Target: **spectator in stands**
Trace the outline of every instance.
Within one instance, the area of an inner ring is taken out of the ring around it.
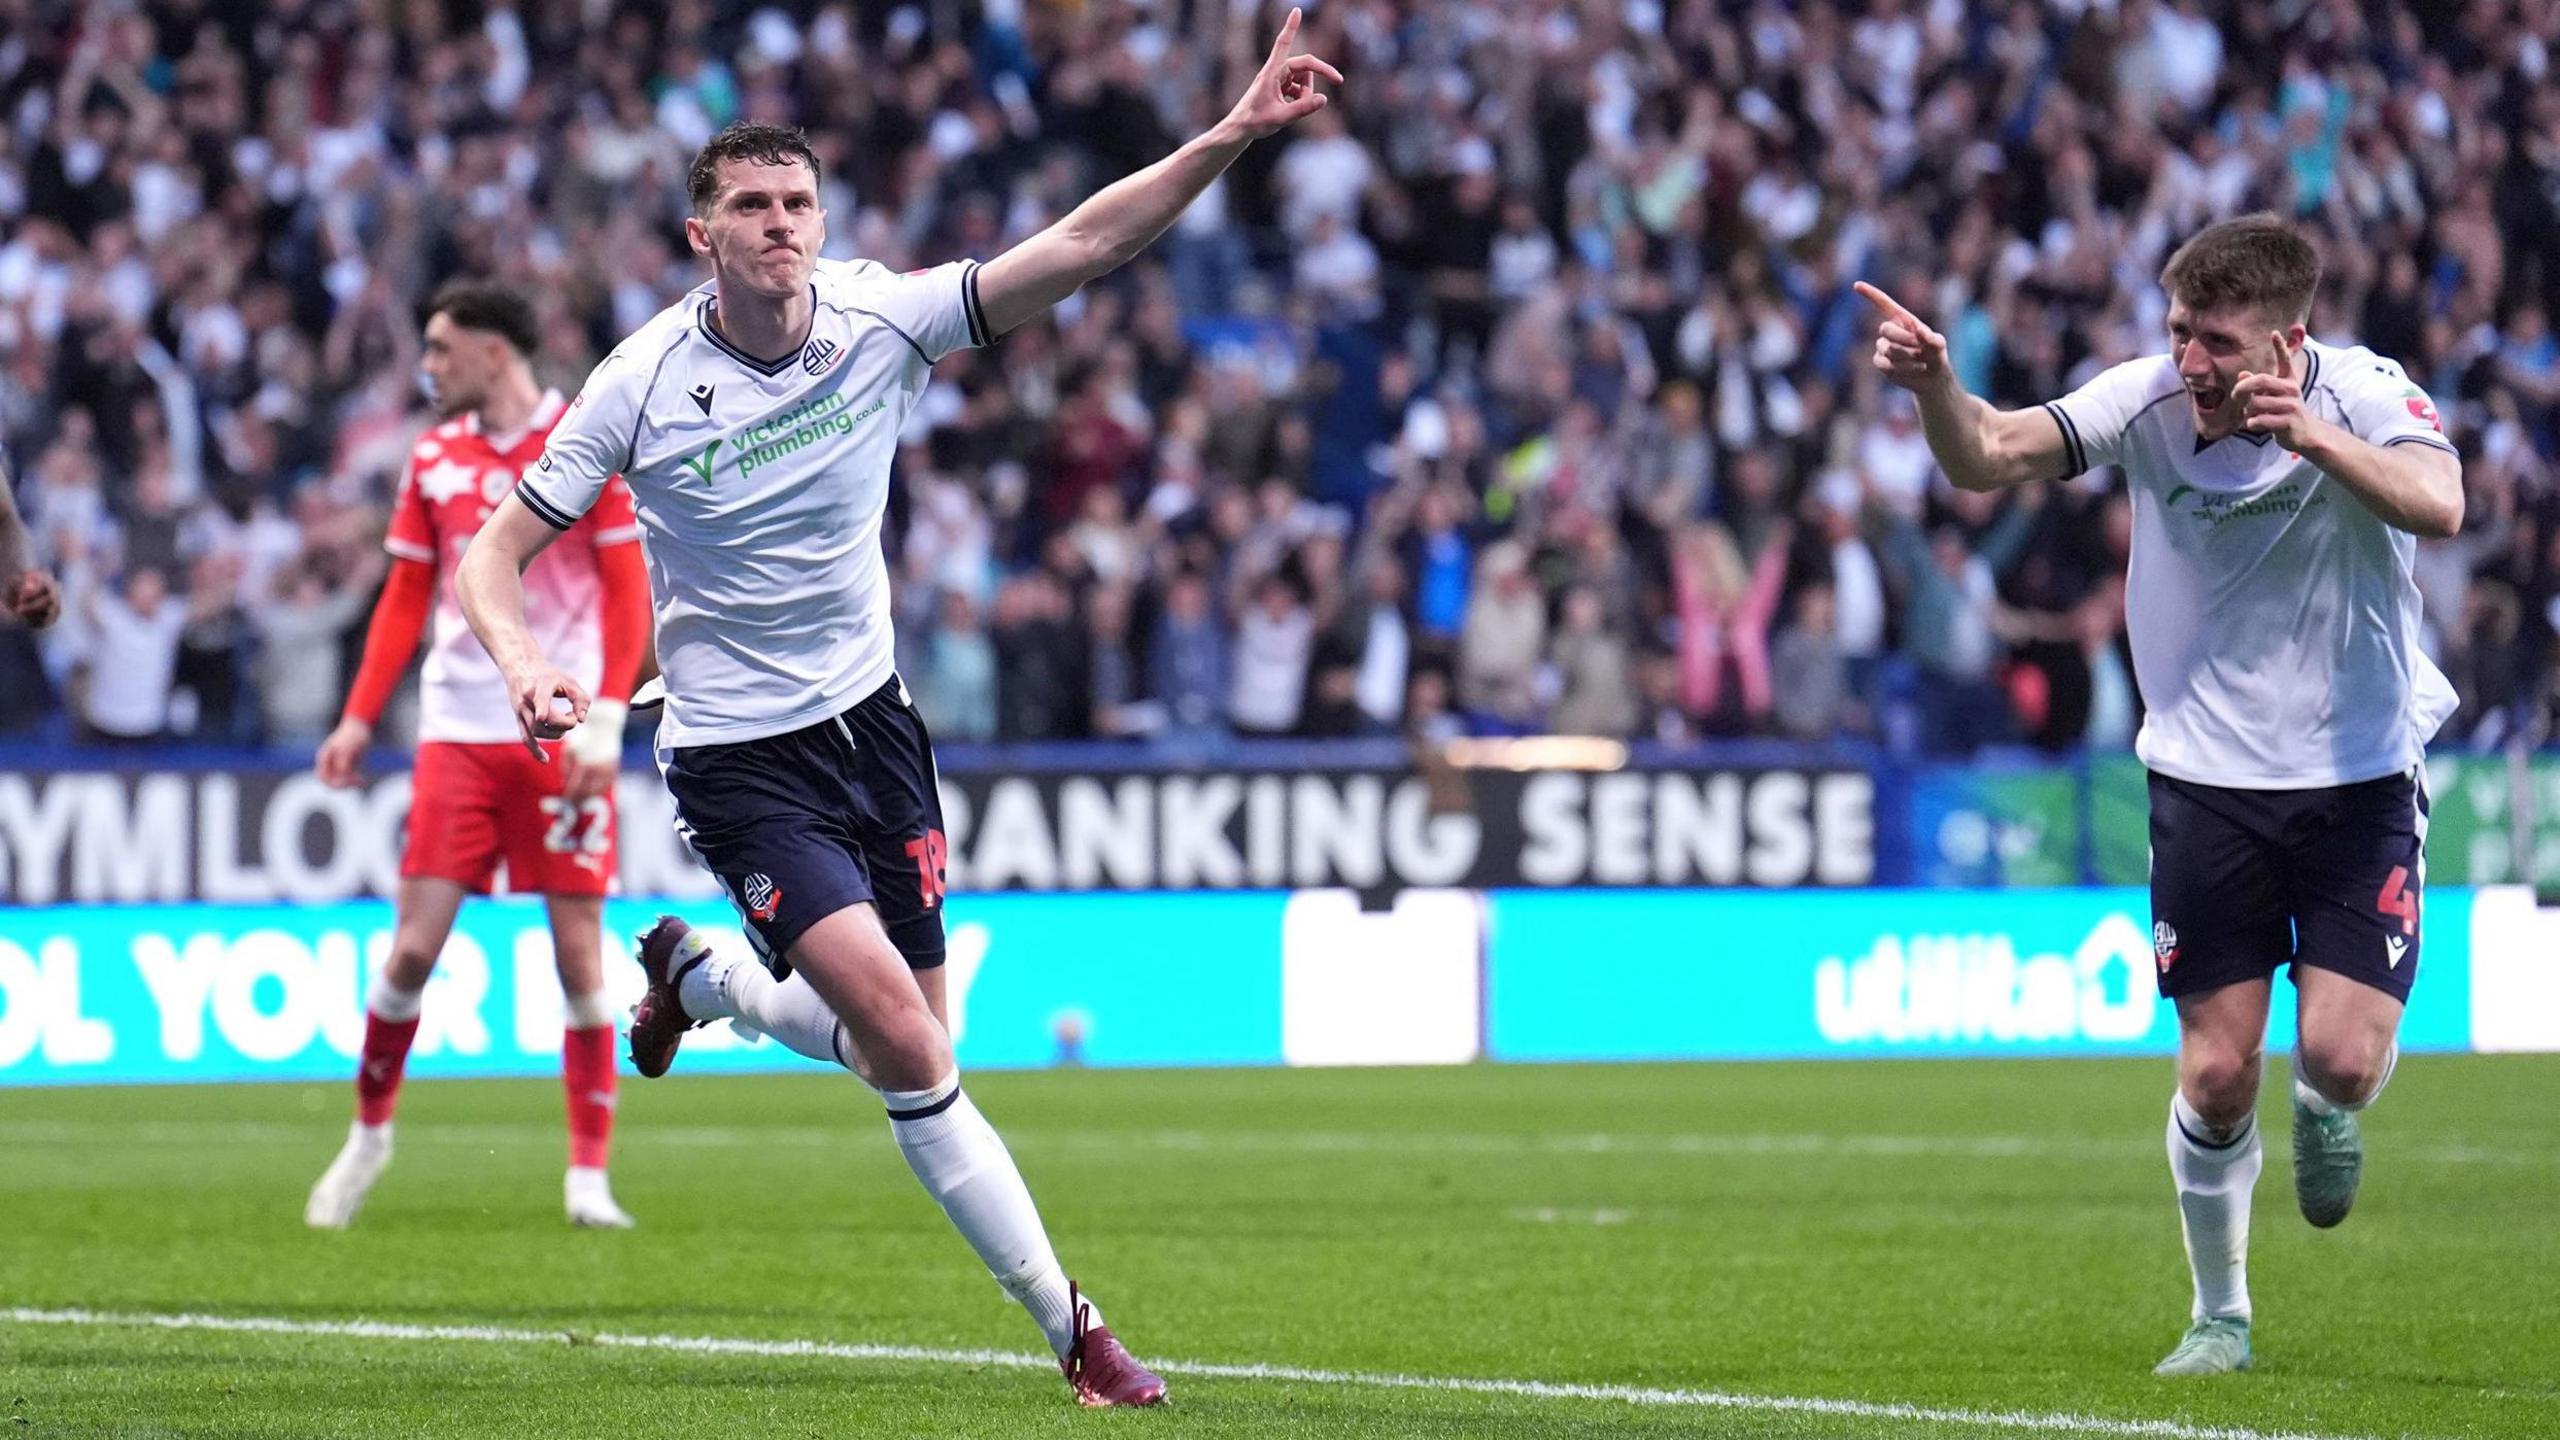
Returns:
[[[977,604],[967,589],[941,589],[938,612],[927,634],[923,662],[913,687],[916,704],[929,730],[937,739],[963,742],[988,740],[996,734],[999,688],[997,651],[979,618]]]
[[[1402,567],[1391,554],[1373,550],[1362,565],[1358,601],[1343,607],[1327,637],[1353,671],[1352,697],[1363,717],[1363,731],[1390,735],[1400,728],[1414,654],[1414,636],[1405,611],[1405,579]]]
[[[178,728],[212,743],[238,743],[249,737],[253,719],[244,681],[245,654],[251,642],[250,626],[238,600],[242,559],[235,551],[224,550],[197,557],[189,572],[189,621],[182,633],[173,676],[173,708],[185,711]]]
[[[1190,745],[1222,733],[1227,699],[1228,649],[1208,579],[1199,572],[1180,569],[1170,579],[1151,648],[1152,692],[1167,717],[1163,734],[1170,740]]]
[[[1087,698],[1091,708],[1089,733],[1100,738],[1141,738],[1162,727],[1163,710],[1147,698],[1131,628],[1134,588],[1126,579],[1108,579],[1094,585],[1086,598]]]
[[[1576,585],[1564,593],[1560,623],[1551,647],[1550,662],[1556,671],[1559,696],[1548,720],[1549,728],[1560,734],[1624,737],[1635,731],[1638,705],[1632,664],[1623,630],[1612,627],[1600,592],[1587,585]]]
[[[1828,471],[1808,501],[1816,549],[1805,567],[1807,584],[1823,584],[1830,590],[1834,642],[1846,666],[1850,690],[1860,709],[1851,722],[1862,729],[1878,698],[1878,681],[1886,653],[1888,596],[1883,568],[1862,530],[1863,487],[1857,476],[1845,470]]]
[[[1917,520],[1881,500],[1875,506],[1889,537],[1887,552],[1902,598],[1905,654],[1915,671],[1920,748],[1933,755],[1966,757],[1982,746],[2009,740],[2016,728],[1997,678],[1998,579],[2027,539],[2030,516],[2024,504],[2011,504],[1977,543],[1951,520],[1925,536]]]
[[[1297,727],[1305,699],[1315,621],[1296,584],[1276,571],[1264,574],[1252,584],[1249,600],[1240,607],[1232,650],[1232,670],[1227,715],[1236,733],[1247,737],[1288,735]]]
[[[1414,527],[1404,540],[1402,558],[1405,571],[1414,577],[1416,619],[1423,634],[1442,641],[1456,638],[1468,612],[1475,565],[1474,547],[1461,530],[1462,503],[1449,485],[1439,483],[1423,491],[1416,504]]]
[[[82,719],[87,737],[102,743],[131,745],[159,740],[168,732],[170,699],[180,637],[190,618],[186,601],[171,594],[165,574],[148,567],[133,570],[112,590],[86,585],[80,601],[94,639],[80,690]]]
[[[247,606],[247,617],[259,640],[257,675],[266,736],[271,743],[300,747],[316,744],[335,725],[346,690],[342,662],[345,636],[366,612],[385,568],[377,560],[352,575],[338,575],[317,559],[279,570],[264,596]]]
[[[1081,638],[1072,622],[1065,586],[1048,570],[1034,570],[1005,583],[997,593],[993,641],[998,677],[995,735],[1000,739],[1017,741],[1074,738],[1083,732],[1086,708],[1080,698],[1083,665]]]
[[[1517,540],[1504,540],[1487,547],[1480,562],[1459,643],[1457,698],[1471,726],[1480,733],[1511,735],[1530,733],[1539,722],[1543,705],[1540,685],[1547,626],[1545,602],[1528,567],[1526,552]]]
[[[1686,709],[1712,734],[1741,734],[1760,728],[1769,720],[1773,701],[1768,644],[1786,573],[1790,534],[1786,522],[1743,511],[1738,520],[1762,538],[1747,565],[1733,532],[1718,522],[1704,522],[1686,527],[1672,557],[1672,584],[1678,620],[1682,698]]]
[[[1804,740],[1830,740],[1850,729],[1856,713],[1848,661],[1839,642],[1835,594],[1828,583],[1815,579],[1796,593],[1793,618],[1772,646],[1773,714],[1777,729],[1786,736]]]

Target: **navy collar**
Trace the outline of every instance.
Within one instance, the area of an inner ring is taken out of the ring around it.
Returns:
[[[777,359],[768,361],[752,356],[727,340],[714,323],[715,293],[704,296],[698,311],[698,328],[712,344],[741,365],[767,377],[778,374],[788,366],[801,358],[809,339],[806,335]],[[811,334],[814,330],[817,299],[813,283],[810,288],[812,307]]]

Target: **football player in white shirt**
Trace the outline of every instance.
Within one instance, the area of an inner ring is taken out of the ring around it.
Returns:
[[[2191,238],[2163,268],[2170,351],[2110,368],[2074,394],[2038,408],[2002,412],[1961,389],[1939,333],[1874,286],[1858,287],[1883,313],[1874,366],[1918,398],[1932,451],[1955,486],[1980,491],[2120,466],[2135,508],[2126,613],[2146,715],[2136,748],[2150,773],[2154,940],[2161,992],[2177,1004],[2182,1046],[2166,1140],[2195,1288],[2190,1327],[2156,1373],[2199,1376],[2249,1368],[2251,1309],[2245,1267],[2250,1198],[2263,1155],[2253,1118],[2274,972],[2288,968],[2298,993],[2292,1124],[2297,1202],[2314,1226],[2339,1224],[2355,1198],[2363,1157],[2356,1118],[2393,1072],[2398,1024],[2419,960],[2424,824],[2423,747],[2454,707],[2451,689],[2418,647],[2420,601],[2411,570],[2417,537],[2455,534],[2463,517],[2462,469],[2429,398],[2388,358],[2313,342],[2304,333],[2320,271],[2316,251],[2279,219],[2261,214],[2218,224]]]
[[[905,1159],[1004,1288],[1033,1314],[1083,1405],[1156,1404],[1166,1387],[1128,1355],[1061,1270],[1026,1186],[996,1133],[961,1090],[947,1025],[940,908],[945,855],[929,738],[892,669],[886,572],[878,536],[895,436],[943,353],[992,340],[1136,256],[1251,143],[1327,105],[1316,81],[1342,78],[1320,58],[1291,54],[1301,17],[1292,11],[1249,90],[1221,122],[1158,163],[1103,189],[1057,223],[983,266],[967,261],[900,278],[876,266],[818,261],[825,234],[816,159],[797,130],[735,125],[708,143],[691,172],[690,244],[713,268],[712,282],[642,328],[600,366],[533,471],[480,531],[463,563],[459,589],[472,626],[506,674],[527,745],[568,732],[590,703],[584,687],[543,653],[525,624],[519,572],[621,472],[634,497],[656,601],[666,698],[660,756],[682,830],[735,902],[762,957],[716,956],[672,917],[642,938],[641,962],[652,983],[630,1029],[634,1065],[662,1074],[689,1025],[735,1017],[811,1057],[849,1067],[880,1092]]]

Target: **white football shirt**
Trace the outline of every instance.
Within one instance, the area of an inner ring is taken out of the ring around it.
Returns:
[[[2149,769],[2192,782],[2247,789],[2306,789],[2360,782],[2410,769],[2457,702],[2450,686],[2420,647],[2421,604],[2413,575],[2416,538],[2381,521],[2350,490],[2267,438],[2238,435],[2200,447],[2186,393],[2171,359],[2165,354],[2117,365],[2047,408],[2061,425],[2073,474],[2115,463],[2129,476],[2134,518],[2126,604],[2137,682],[2148,709],[2135,748]],[[2396,363],[2369,350],[2306,343],[2300,357],[2306,408],[2375,446],[2421,445],[2452,452],[2431,401]]]
[[[938,359],[990,339],[977,298],[977,262],[967,260],[901,276],[868,261],[818,261],[812,280],[815,316],[802,349],[769,363],[739,352],[711,327],[712,286],[707,283],[645,324],[599,365],[516,492],[539,517],[564,530],[586,512],[618,471],[633,495],[655,602],[658,653],[669,697],[659,739],[667,747],[728,743],[785,733],[825,719],[884,684],[894,671],[889,580],[880,535],[897,437]]]

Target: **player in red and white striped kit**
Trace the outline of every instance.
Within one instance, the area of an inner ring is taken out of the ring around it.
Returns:
[[[563,1068],[570,1135],[565,1204],[572,1224],[620,1228],[633,1222],[613,1201],[606,1172],[615,1097],[614,1028],[602,985],[601,904],[615,867],[614,791],[627,701],[648,644],[649,593],[630,493],[615,479],[601,504],[527,570],[528,616],[550,653],[614,702],[597,701],[578,730],[536,749],[520,738],[501,673],[469,630],[456,601],[451,572],[482,523],[539,455],[567,403],[537,383],[527,359],[537,343],[536,319],[526,300],[501,286],[466,281],[442,288],[428,305],[423,370],[445,419],[416,442],[384,543],[395,558],[341,722],[319,749],[315,769],[326,784],[352,787],[381,711],[397,686],[432,614],[417,760],[391,955],[369,991],[355,1121],[343,1149],[310,1194],[305,1221],[316,1228],[345,1228],[392,1156],[392,1114],[428,980],[466,893],[488,893],[502,868],[507,888],[546,896],[564,1002]]]

